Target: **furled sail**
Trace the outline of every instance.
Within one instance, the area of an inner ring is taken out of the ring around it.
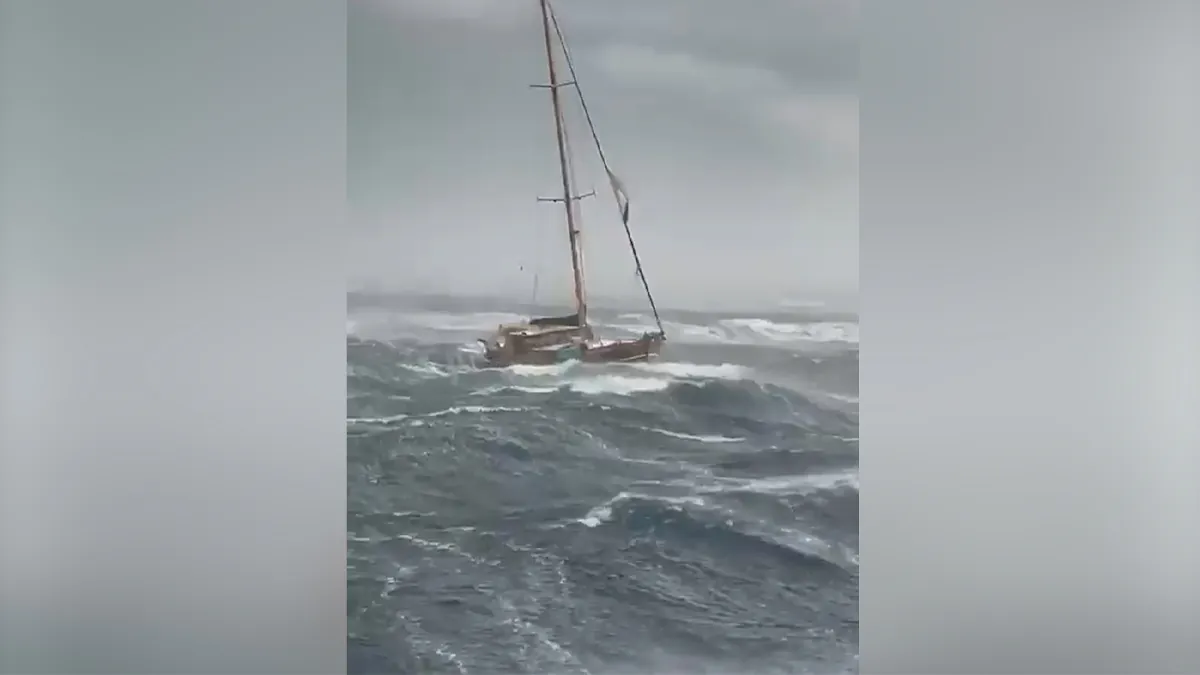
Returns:
[[[628,225],[630,209],[630,202],[622,181],[610,170],[606,168],[606,172],[620,211],[623,224]]]

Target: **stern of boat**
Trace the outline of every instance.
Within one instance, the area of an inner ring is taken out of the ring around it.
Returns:
[[[507,361],[506,354],[507,338],[505,326],[501,325],[497,330],[484,338],[478,338],[477,341],[482,347],[485,361],[490,365],[503,365]]]

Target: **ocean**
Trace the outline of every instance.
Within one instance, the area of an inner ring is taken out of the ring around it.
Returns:
[[[663,311],[668,338],[661,360],[648,364],[481,368],[475,339],[516,316],[483,301],[361,298],[352,302],[347,328],[348,552],[348,668],[350,673],[846,673],[858,670],[858,326],[856,318],[810,308],[757,312]],[[604,336],[638,335],[653,322],[645,310],[592,310],[591,321]]]

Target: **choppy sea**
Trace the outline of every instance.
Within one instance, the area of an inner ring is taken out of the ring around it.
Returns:
[[[858,325],[855,317],[804,309],[739,313],[663,312],[668,341],[661,360],[650,364],[480,368],[475,338],[516,317],[479,303],[378,300],[353,302],[348,327],[348,666],[351,673],[857,673],[858,645]],[[653,323],[645,312],[593,309],[591,320],[604,335],[637,335]]]

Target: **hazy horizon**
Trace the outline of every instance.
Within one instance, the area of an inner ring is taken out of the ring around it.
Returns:
[[[346,292],[350,312],[383,308],[418,308],[443,311],[473,307],[480,311],[502,311],[520,314],[535,310],[548,315],[556,311],[567,312],[572,310],[572,301],[551,298],[531,302],[528,296],[503,292],[479,293],[397,290],[391,289],[351,288]],[[669,298],[667,302],[660,302],[656,295],[657,308],[662,314],[697,312],[736,315],[802,315],[818,318],[850,319],[858,316],[857,298],[843,297],[829,299],[785,298],[776,301],[751,299],[724,303],[696,297],[690,302]],[[592,310],[643,313],[649,316],[651,310],[644,296],[629,298],[609,297],[594,294],[588,298]]]
[[[603,7],[577,0],[554,2],[607,156],[631,195],[631,225],[655,299],[666,307],[777,305],[782,301],[854,306],[858,288],[858,12],[853,0],[760,0],[751,12],[717,0],[614,0]],[[547,80],[535,0],[365,0],[349,4],[348,194],[351,202],[350,288],[363,290],[529,298],[536,269],[540,302],[569,299],[569,260],[560,206],[535,201],[559,193],[550,104],[546,92],[528,87]],[[567,88],[580,191],[597,190],[582,208],[589,292],[593,301],[644,302],[613,201]]]

